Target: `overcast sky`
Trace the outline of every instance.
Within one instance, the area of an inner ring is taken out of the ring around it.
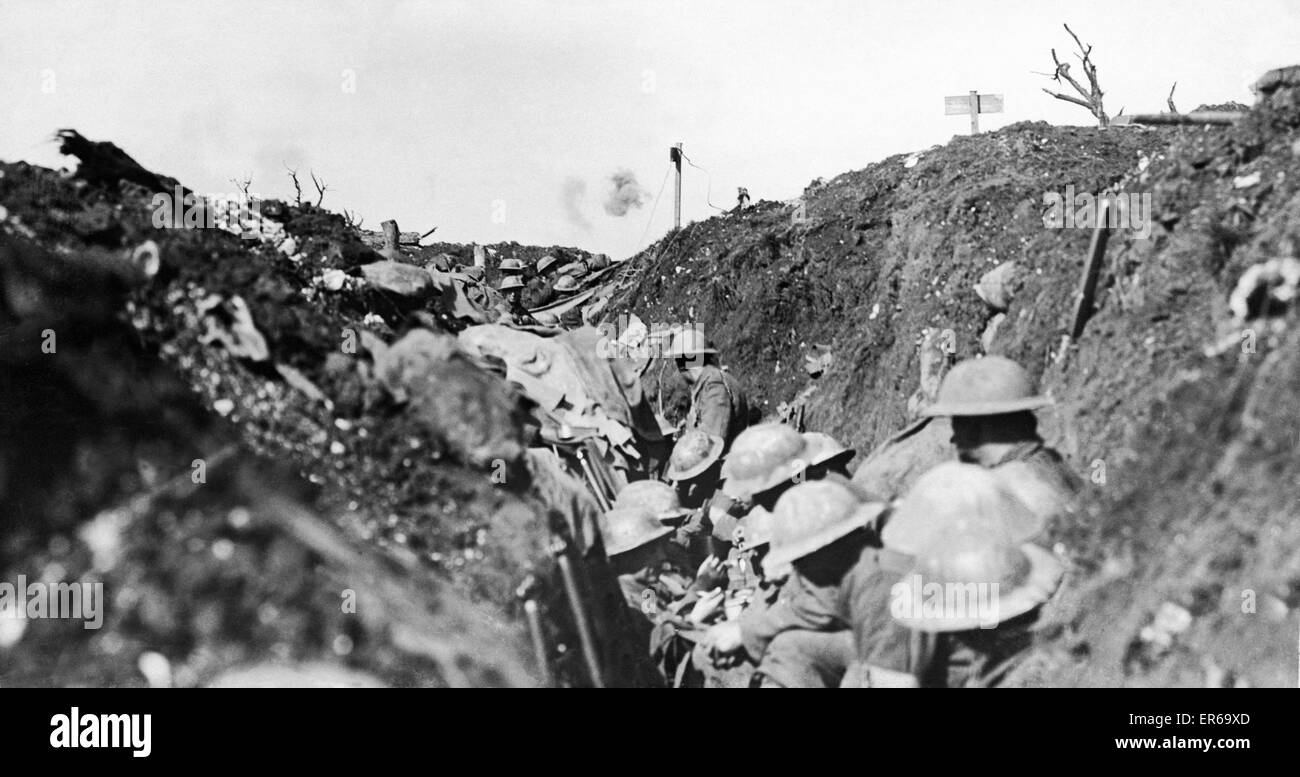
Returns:
[[[669,146],[680,140],[689,159],[710,172],[684,168],[683,221],[702,219],[735,203],[736,186],[746,186],[755,199],[793,199],[813,179],[858,169],[892,154],[928,147],[970,130],[967,117],[944,115],[943,97],[975,90],[1005,95],[1005,113],[981,116],[982,130],[1024,120],[1089,125],[1087,112],[1042,94],[1051,48],[1071,49],[1062,21],[1093,45],[1109,113],[1162,110],[1172,81],[1179,109],[1229,100],[1251,103],[1249,85],[1263,70],[1300,61],[1300,0],[1094,0],[1084,3],[1043,0],[658,2],[481,0],[461,2],[313,2],[282,0],[203,2],[54,2],[50,0],[0,0],[0,159],[63,165],[49,138],[57,128],[73,127],[94,140],[112,140],[145,165],[207,193],[231,192],[230,178],[251,175],[256,193],[283,197],[293,192],[283,165],[314,172],[329,185],[325,206],[359,212],[373,229],[385,218],[453,242],[563,243],[625,257],[671,227],[672,185],[664,186]],[[618,218],[602,208],[610,174],[629,169],[648,192],[645,204]]]

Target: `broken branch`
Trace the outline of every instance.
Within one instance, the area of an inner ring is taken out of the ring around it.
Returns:
[[[310,175],[313,183],[318,192],[318,198],[316,206],[320,207],[328,187],[322,180],[318,180],[314,174],[314,171],[310,171]]]
[[[287,164],[284,165],[290,177],[295,189],[295,206],[301,206],[302,202],[302,191],[300,183],[298,179],[296,168],[289,168]]]
[[[1097,69],[1091,58],[1092,45],[1084,45],[1077,35],[1067,25],[1063,25],[1076,44],[1078,50],[1075,54],[1081,64],[1088,83],[1087,88],[1070,73],[1070,63],[1061,61],[1054,48],[1050,50],[1055,68],[1050,76],[1054,81],[1067,83],[1080,95],[1082,99],[1043,88],[1046,92],[1055,98],[1085,107],[1097,118],[1100,126],[1105,127],[1110,123],[1103,107],[1103,93],[1097,77]]]
[[[241,181],[233,178],[229,180],[234,186],[243,193],[245,201],[250,199],[249,192],[251,185],[251,174],[249,174]]]

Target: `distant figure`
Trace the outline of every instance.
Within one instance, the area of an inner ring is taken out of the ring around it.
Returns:
[[[521,295],[524,285],[520,275],[511,274],[504,277],[498,285],[498,291],[503,295],[504,299],[497,309],[503,319],[511,321],[517,325],[538,325],[536,321],[521,303]]]
[[[675,333],[668,355],[675,360],[678,371],[691,389],[691,404],[683,431],[698,428],[723,440],[727,450],[737,435],[749,424],[749,408],[746,395],[735,378],[721,369],[717,362],[717,350],[705,342],[702,332],[696,329],[685,329]]]
[[[746,187],[738,187],[738,204],[737,211],[743,211],[750,201],[750,196]]]
[[[575,277],[570,275],[561,275],[555,282],[552,288],[557,295],[562,294],[568,295],[579,290],[582,287]]]
[[[551,255],[545,255],[536,263],[536,275],[528,281],[522,296],[525,307],[532,309],[543,307],[554,301],[556,294],[554,287],[554,282],[559,259]]]

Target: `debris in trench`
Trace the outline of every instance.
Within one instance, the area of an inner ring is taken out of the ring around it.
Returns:
[[[253,322],[247,303],[238,294],[224,299],[220,294],[210,294],[197,305],[204,329],[198,340],[205,345],[219,343],[234,356],[256,362],[268,360],[270,353],[266,341]]]
[[[380,290],[405,297],[422,298],[431,295],[435,289],[433,279],[427,270],[397,261],[387,260],[364,265],[359,268],[360,273],[369,285]]]
[[[1229,299],[1229,307],[1235,319],[1242,323],[1262,318],[1271,318],[1284,314],[1296,298],[1297,286],[1300,282],[1300,261],[1292,257],[1283,257],[1251,266],[1239,279]]]
[[[1006,261],[983,275],[975,287],[976,294],[994,311],[1000,313],[1005,313],[1014,298],[1017,266],[1014,261]]]

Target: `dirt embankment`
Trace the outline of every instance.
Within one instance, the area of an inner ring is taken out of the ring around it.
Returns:
[[[244,240],[221,229],[158,228],[153,196],[172,193],[176,182],[144,171],[117,148],[76,138],[83,163],[75,176],[22,164],[0,164],[0,536],[0,578],[104,584],[103,627],[83,630],[81,622],[32,619],[0,622],[0,684],[209,684],[250,666],[274,665],[268,683],[533,684],[538,676],[515,590],[533,574],[561,682],[586,681],[548,548],[564,517],[536,496],[520,444],[530,418],[528,402],[504,381],[459,358],[436,364],[427,376],[437,389],[423,402],[397,402],[376,374],[376,352],[414,328],[446,334],[452,323],[432,299],[414,299],[362,282],[358,266],[382,260],[339,216],[314,207],[265,202],[261,213],[283,227],[272,241]],[[472,255],[472,247],[440,245],[406,252],[412,266],[443,250]],[[466,458],[461,432],[471,435],[480,460]],[[500,244],[498,255],[542,249]]]
[[[160,655],[173,685],[207,684],[250,662],[334,667],[392,684],[517,684],[535,679],[514,591],[534,573],[561,679],[581,683],[583,673],[546,548],[563,515],[539,498],[517,456],[530,408],[508,384],[454,358],[430,372],[438,389],[427,403],[397,402],[376,377],[375,352],[414,328],[445,334],[453,325],[433,301],[408,299],[359,282],[358,266],[381,258],[334,213],[267,202],[288,239],[256,244],[213,229],[156,229],[151,223],[151,195],[175,182],[124,167],[69,176],[20,164],[0,165],[0,405],[0,498],[3,578],[102,581],[111,600],[103,629],[87,632],[76,622],[0,623],[0,682],[17,684],[157,683]],[[801,207],[764,201],[744,213],[696,223],[629,262],[611,313],[630,310],[649,322],[700,321],[768,413],[807,387],[802,356],[811,344],[827,345],[836,360],[807,396],[806,422],[869,450],[906,423],[923,330],[950,331],[955,359],[979,353],[992,313],[971,289],[990,268],[1015,261],[1014,297],[987,350],[1019,359],[1059,401],[1043,428],[1089,482],[1086,509],[1054,537],[1075,562],[1073,578],[1022,683],[1292,685],[1300,585],[1300,527],[1295,524],[1300,353],[1291,305],[1248,300],[1249,320],[1232,319],[1228,296],[1250,267],[1297,254],[1300,100],[1295,88],[1276,89],[1236,128],[1106,131],[1024,124],[883,162],[808,188]],[[1099,192],[1112,185],[1152,199],[1150,236],[1121,229],[1111,241],[1095,317],[1065,359],[1057,358],[1090,232],[1043,226],[1044,193]],[[473,430],[478,458],[500,451],[511,477],[497,483],[450,430]],[[407,255],[413,265],[443,251],[466,257],[471,248],[439,245]],[[537,256],[545,249],[496,245],[498,252]],[[357,594],[356,613],[339,606],[345,590]],[[668,404],[683,400],[669,370]]]
[[[1218,684],[1295,685],[1294,645],[1300,601],[1300,527],[1294,520],[1300,472],[1293,452],[1300,437],[1300,354],[1294,309],[1274,306],[1273,319],[1234,320],[1227,302],[1241,275],[1258,262],[1296,256],[1300,229],[1300,90],[1288,86],[1266,94],[1237,127],[1168,130],[1063,128],[1027,122],[911,155],[900,155],[807,189],[800,204],[761,202],[748,211],[692,224],[630,261],[626,287],[609,312],[631,311],[647,322],[699,321],[768,414],[809,386],[802,357],[815,344],[830,346],[835,362],[807,396],[805,421],[869,452],[908,422],[908,400],[917,389],[923,330],[952,331],[955,359],[976,355],[993,314],[972,289],[985,272],[1014,260],[1013,300],[987,351],[1017,359],[1059,400],[1043,417],[1043,431],[1089,482],[1086,506],[1075,525],[1057,527],[1056,538],[1076,563],[1072,583],[1023,682],[1086,684]],[[1110,241],[1094,315],[1080,341],[1059,360],[1092,230],[1046,228],[1044,194],[1099,193],[1111,187],[1151,199],[1151,230],[1119,229]],[[683,392],[669,369],[664,402],[681,406]]]

